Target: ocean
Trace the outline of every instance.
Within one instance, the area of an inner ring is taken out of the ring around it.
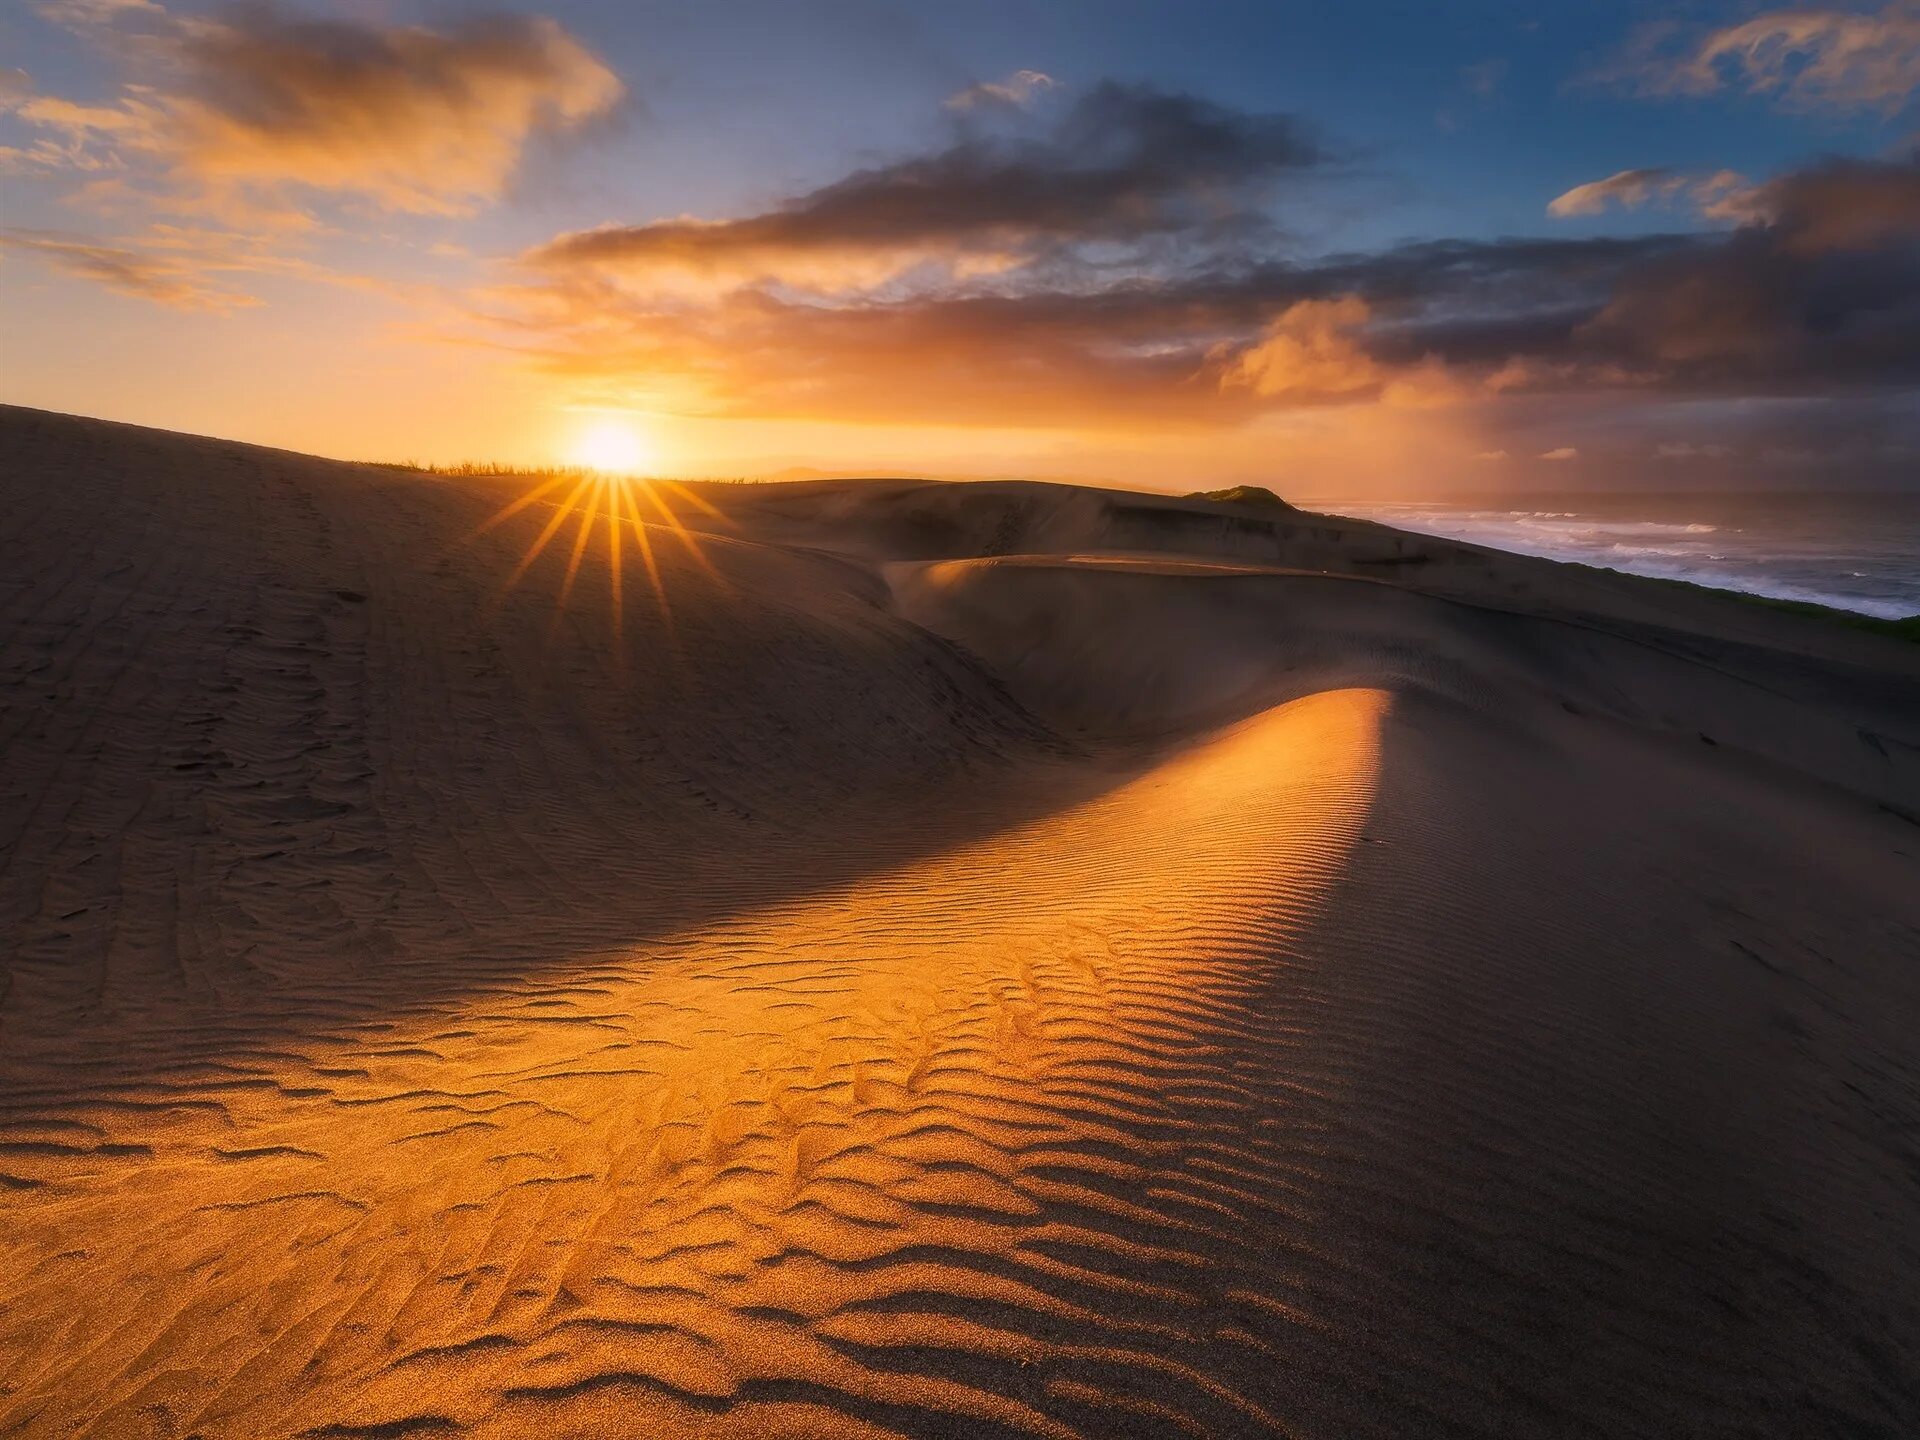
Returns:
[[[1832,606],[1889,619],[1920,614],[1920,494],[1817,492],[1714,493],[1692,492],[1514,496],[1457,502],[1301,502],[1308,507],[1534,556]]]

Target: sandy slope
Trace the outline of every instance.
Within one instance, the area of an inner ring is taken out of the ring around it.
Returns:
[[[121,1436],[1876,1435],[1920,1432],[1920,669],[1912,647],[1738,605],[1340,521],[1046,486],[821,483],[676,495],[609,548],[543,499],[475,535],[517,493],[17,410],[0,412],[0,965],[0,1433]],[[549,548],[503,589],[532,540]]]

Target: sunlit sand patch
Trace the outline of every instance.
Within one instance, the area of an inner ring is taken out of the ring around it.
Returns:
[[[88,1415],[110,1430],[163,1403],[189,1428],[291,1430],[321,1424],[587,1433],[616,1414],[657,1434],[881,1433],[945,1423],[1034,1436],[1108,1433],[1144,1407],[1205,1434],[1284,1424],[1226,1377],[1265,1352],[1231,1295],[1264,1290],[1246,1235],[1307,1204],[1287,1171],[1313,1149],[1247,1062],[1272,1063],[1301,1031],[1288,951],[1341,867],[1371,802],[1383,693],[1318,694],[1253,719],[1072,810],[810,900],[781,905],[618,956],[552,961],[510,992],[392,1027],[350,1053],[290,1055],[265,1089],[216,1087],[232,1123],[166,1145],[140,1175],[81,1189],[26,1217],[14,1243],[36,1252],[19,1314],[58,1314],[57,1290],[112,1291],[119,1320],[12,1334],[7,1351],[20,1390],[96,1397]],[[114,1234],[116,1245],[52,1261],[73,1234]]]

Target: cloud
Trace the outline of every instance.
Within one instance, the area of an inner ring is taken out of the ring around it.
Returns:
[[[152,17],[163,13],[162,7],[153,0],[39,0],[33,8],[44,17],[54,22],[75,28],[112,23],[130,13],[143,13]]]
[[[1676,28],[1667,24],[1644,30],[1623,55],[1595,78],[1627,84],[1647,94],[1708,94],[1732,85],[1774,98],[1789,108],[1867,109],[1892,114],[1907,106],[1920,82],[1920,4],[1897,0],[1872,13],[1819,7],[1774,10],[1707,33],[1675,48]]]
[[[178,308],[228,310],[259,302],[233,288],[238,276],[288,276],[400,294],[401,288],[338,272],[303,257],[301,246],[329,228],[308,207],[317,200],[335,201],[333,221],[371,209],[412,214],[461,215],[502,196],[530,146],[579,129],[611,111],[624,92],[611,71],[553,20],[501,14],[440,29],[302,19],[262,5],[205,16],[178,16],[149,0],[44,0],[39,13],[108,49],[132,67],[119,96],[94,104],[36,92],[20,72],[0,72],[0,106],[38,133],[30,145],[0,148],[0,171],[87,177],[64,198],[108,214],[162,217],[144,232],[109,239],[15,230],[5,242],[11,249],[121,293]]]
[[[961,111],[994,105],[1024,108],[1042,93],[1058,87],[1060,82],[1046,73],[1030,69],[1020,69],[1003,82],[978,82],[949,97],[944,103],[947,109]]]
[[[1269,324],[1259,342],[1239,352],[1225,368],[1222,384],[1246,386],[1261,396],[1300,400],[1338,399],[1376,395],[1386,381],[1386,370],[1359,345],[1351,332],[1368,320],[1371,311],[1364,300],[1351,295],[1331,300],[1303,300],[1292,305]]]
[[[991,135],[959,123],[945,144],[865,169],[743,218],[683,217],[565,234],[531,250],[477,306],[466,340],[505,349],[588,390],[705,415],[1070,426],[1233,425],[1276,410],[1334,406],[1525,406],[1544,396],[1612,397],[1623,404],[1891,393],[1920,384],[1920,258],[1910,162],[1826,161],[1752,185],[1727,172],[1630,171],[1567,193],[1560,214],[1669,196],[1725,228],[1683,234],[1417,242],[1361,254],[1302,259],[1276,217],[1305,188],[1339,183],[1343,172],[1291,117],[1246,114],[1185,96],[1103,84],[1051,117],[1021,115]],[[1511,447],[1515,455],[1547,449],[1542,435]]]
[[[1570,393],[1670,396],[1824,394],[1920,382],[1920,257],[1903,245],[1864,253],[1799,253],[1790,233],[1757,223],[1729,233],[1556,241],[1428,242],[1306,264],[1273,259],[1244,266],[1098,280],[1044,266],[939,289],[816,297],[750,285],[703,298],[636,296],[594,270],[547,273],[500,296],[502,340],[548,371],[610,385],[646,384],[661,405],[724,415],[833,415],[839,418],[1040,424],[1233,423],[1266,410],[1335,404],[1425,405]]]
[[[1832,159],[1787,174],[1760,185],[1729,190],[1706,205],[1709,216],[1769,227],[1784,249],[1799,255],[1868,250],[1920,239],[1920,155],[1901,161]]]
[[[1415,405],[1441,404],[1458,397],[1459,387],[1431,356],[1412,366],[1388,367],[1366,351],[1356,333],[1372,318],[1369,305],[1356,294],[1333,299],[1297,301],[1269,323],[1256,343],[1231,355],[1219,379],[1224,388],[1242,386],[1265,398],[1303,404],[1379,399],[1394,404]]]
[[[995,274],[1091,245],[1126,246],[1176,236],[1187,245],[1211,247],[1269,229],[1256,207],[1280,178],[1313,170],[1325,162],[1320,149],[1293,116],[1236,112],[1186,95],[1107,82],[1086,93],[1047,129],[1008,136],[964,131],[941,149],[860,171],[759,214],[731,220],[673,219],[564,234],[527,256],[528,264],[551,271],[594,269],[638,291],[699,284],[737,286],[766,280],[824,292],[873,288],[921,266],[932,266],[940,279]]]
[[[1612,202],[1627,208],[1636,208],[1656,196],[1671,196],[1685,185],[1684,179],[1661,167],[1620,171],[1602,180],[1584,183],[1564,192],[1549,203],[1547,213],[1558,218],[1602,213]]]
[[[500,195],[530,138],[569,130],[610,111],[623,92],[610,70],[554,22],[541,17],[499,16],[466,21],[447,31],[281,20],[266,11],[245,11],[228,23],[196,24],[183,36],[180,55],[190,69],[192,89],[172,99],[162,143],[172,147],[178,166],[201,178],[287,184],[366,195],[399,210],[458,212]]]
[[[1920,368],[1920,162],[1831,160],[1728,194],[1712,208],[1741,225],[1733,233],[1635,269],[1622,277],[1605,306],[1573,337],[1581,348],[1610,355],[1622,367],[1701,388],[1755,387],[1768,393],[1833,390],[1850,385],[1911,384]]]
[[[1557,462],[1566,462],[1578,458],[1579,452],[1576,447],[1568,446],[1562,446],[1541,453],[1537,458],[1544,461]]]
[[[20,227],[0,229],[0,248],[34,257],[55,270],[103,285],[114,292],[177,309],[226,313],[264,303],[238,286],[249,279],[278,278],[340,287],[420,304],[435,299],[430,287],[335,269],[301,255],[283,253],[274,234],[248,235],[216,228],[159,221],[132,235],[104,238]]]
[[[1599,214],[1611,204],[1631,209],[1655,201],[1688,201],[1704,218],[1772,229],[1782,247],[1800,254],[1868,249],[1920,238],[1920,157],[1901,160],[1867,160],[1836,158],[1818,162],[1760,184],[1749,184],[1731,170],[1693,176],[1659,168],[1629,170],[1570,189],[1549,203],[1548,213],[1559,218]]]
[[[0,230],[0,248],[31,254],[61,272],[97,283],[116,293],[179,309],[224,312],[259,304],[252,297],[207,283],[199,267],[180,257],[149,254],[136,249],[53,233],[22,230]]]
[[[1745,220],[1752,217],[1740,213],[1736,197],[1748,188],[1739,173],[1726,169],[1700,174],[1688,174],[1657,167],[1622,171],[1600,180],[1576,186],[1550,201],[1546,213],[1559,219],[1603,213],[1611,205],[1633,210],[1647,204],[1687,201],[1709,218]]]
[[[775,286],[744,286],[700,297],[636,295],[595,267],[535,267],[529,283],[504,287],[479,318],[488,343],[507,346],[546,372],[625,394],[643,386],[649,404],[707,414],[1115,426],[1232,423],[1278,407],[1377,402],[1414,407],[1465,399],[1517,351],[1559,351],[1633,267],[1692,242],[1675,236],[1572,241],[1430,242],[1306,265],[1276,260],[1107,277],[1041,262],[992,279],[902,293],[888,289],[830,297],[792,295]]]
[[[1559,195],[1547,205],[1547,214],[1560,218],[1599,214],[1615,203],[1625,209],[1637,208],[1656,198],[1671,198],[1686,187],[1686,178],[1664,168],[1646,168],[1620,171],[1601,180],[1580,184]]]
[[[112,104],[87,106],[54,97],[34,97],[16,108],[23,121],[57,133],[96,164],[149,166],[172,188],[252,188],[350,195],[396,211],[458,214],[500,197],[530,142],[574,130],[611,111],[623,94],[620,82],[602,62],[551,19],[504,15],[469,20],[443,30],[297,18],[264,6],[233,10],[222,18],[176,17],[156,5],[67,1],[51,8],[58,18],[81,26],[111,27],[130,18],[141,24],[140,79]]]

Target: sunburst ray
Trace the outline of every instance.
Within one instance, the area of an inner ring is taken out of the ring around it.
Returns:
[[[731,529],[733,523],[720,507],[680,482],[571,471],[544,479],[492,515],[467,538],[473,539],[545,500],[554,510],[505,576],[495,600],[496,605],[520,585],[576,513],[579,517],[556,598],[550,633],[556,632],[603,521],[606,527],[605,551],[609,590],[609,617],[617,647],[624,640],[627,598],[624,569],[625,535],[629,528],[670,645],[678,654],[678,632],[668,592],[669,569],[656,542],[656,530],[671,531],[682,551],[721,590],[731,586],[701,544],[708,522]],[[676,507],[676,500],[701,513],[700,529],[687,525]],[[549,498],[570,480],[573,487],[557,499]]]

